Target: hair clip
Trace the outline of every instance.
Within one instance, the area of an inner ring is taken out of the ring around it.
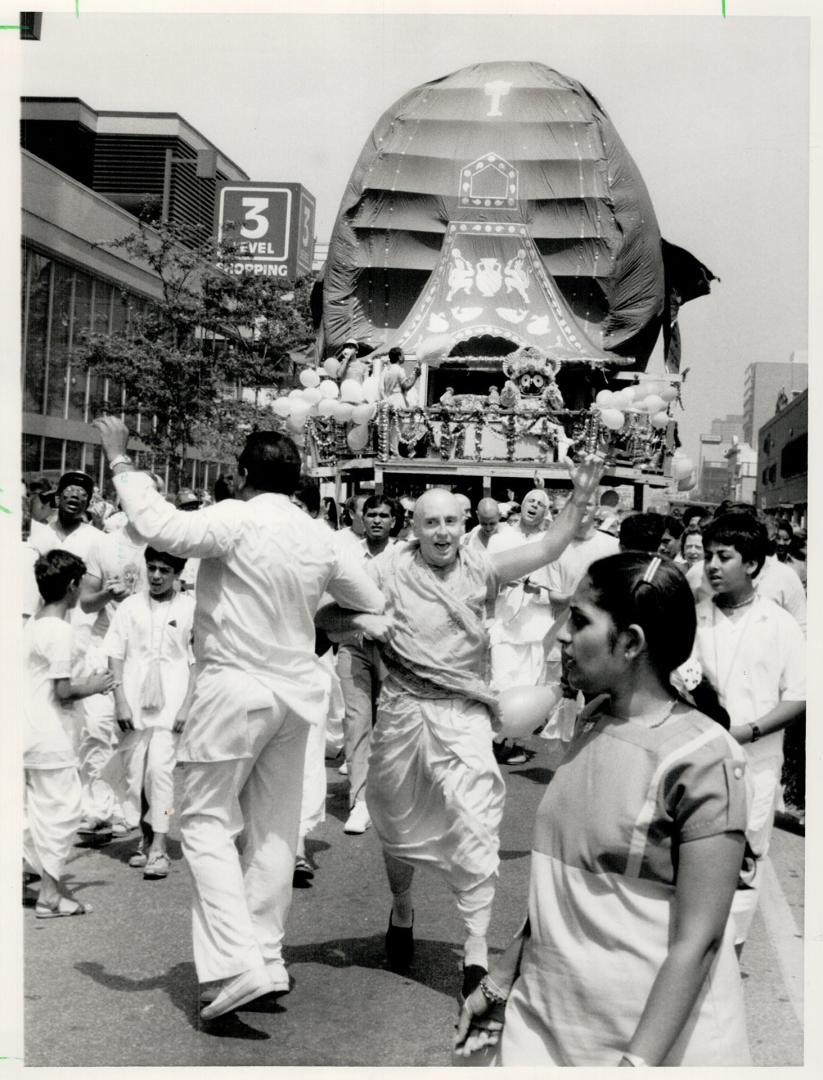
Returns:
[[[642,578],[642,583],[652,583],[657,571],[660,566],[662,561],[659,556],[654,556],[653,558],[647,567]]]

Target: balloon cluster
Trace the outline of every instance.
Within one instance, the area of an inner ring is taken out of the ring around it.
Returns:
[[[285,422],[286,428],[294,435],[302,433],[309,418],[317,416],[331,418],[340,423],[352,423],[347,435],[347,443],[354,453],[362,452],[368,444],[369,438],[368,422],[375,416],[377,410],[378,386],[375,376],[369,376],[361,382],[356,379],[346,379],[339,385],[334,381],[339,365],[337,359],[329,358],[323,364],[324,379],[317,369],[307,367],[298,375],[301,386],[291,390],[287,396],[276,398],[271,405],[272,411]]]
[[[677,398],[677,389],[661,381],[642,381],[616,391],[602,390],[596,395],[595,403],[600,412],[600,419],[605,427],[613,431],[619,431],[624,427],[626,412],[648,414],[652,428],[664,430],[670,421],[668,405]]]

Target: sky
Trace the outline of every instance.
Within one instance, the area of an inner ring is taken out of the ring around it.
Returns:
[[[605,107],[646,181],[663,236],[697,255],[721,280],[709,295],[682,310],[683,367],[689,369],[680,428],[686,451],[696,460],[698,433],[708,431],[712,418],[742,411],[743,374],[749,362],[787,360],[793,351],[807,349],[808,239],[808,20],[794,17],[752,18],[623,16],[298,14],[103,14],[82,9],[79,19],[67,1],[64,14],[46,12],[41,41],[23,50],[21,93],[80,97],[93,108],[178,112],[257,181],[299,181],[317,197],[316,240],[327,243],[343,190],[363,144],[380,115],[407,90],[472,63],[504,59],[537,60],[583,82]],[[651,368],[662,365],[658,348]]]

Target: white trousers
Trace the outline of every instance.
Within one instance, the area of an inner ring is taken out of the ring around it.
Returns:
[[[292,882],[300,816],[305,751],[309,725],[279,703],[276,707],[248,712],[247,721],[252,755],[249,759],[182,764],[181,827],[183,851],[193,878],[193,957],[200,983],[228,978],[268,961],[281,959],[285,924],[292,897]]]
[[[518,686],[537,686],[546,685],[549,680],[544,646],[542,641],[519,643],[502,642],[492,645],[490,651],[492,688],[499,692]]]
[[[56,880],[60,879],[74,842],[76,832],[81,820],[81,786],[77,768],[71,765],[60,769],[25,769],[25,792],[23,854],[26,865],[37,874],[47,873]]]
[[[325,759],[326,747],[326,725],[325,721],[309,727],[305,755],[299,830],[299,836],[304,837],[325,820],[325,810],[327,787]]]
[[[746,887],[738,886],[732,899],[731,916],[735,933],[735,944],[740,945],[745,942],[759,902],[764,862],[767,857],[776,813],[782,793],[780,782],[780,762],[772,768],[749,769],[749,810],[746,833],[748,844],[755,858],[746,876]]]
[[[125,732],[121,737],[118,753],[121,758],[125,780],[125,790],[122,806],[124,819],[129,823],[140,820],[141,806],[141,793],[145,791],[148,810],[145,819],[155,833],[168,833],[170,821],[174,810],[174,780],[176,736],[167,728],[151,727],[146,729]]]

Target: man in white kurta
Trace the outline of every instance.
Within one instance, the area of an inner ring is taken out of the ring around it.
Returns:
[[[546,671],[543,641],[553,622],[545,567],[541,567],[522,580],[510,582],[502,588],[496,602],[494,616],[490,634],[492,683],[497,691],[513,686],[522,685],[536,686],[546,684]],[[515,528],[497,530],[488,542],[487,551],[491,554],[537,541],[544,531],[549,511],[549,499],[544,489],[535,488],[523,498],[520,521]]]
[[[328,686],[314,651],[316,610],[324,591],[346,608],[379,614],[384,597],[362,569],[337,558],[332,534],[322,522],[310,520],[288,497],[299,486],[300,457],[291,439],[274,432],[252,432],[239,459],[238,496],[194,512],[179,512],[157,493],[147,475],[135,472],[125,453],[128,431],[120,421],[108,416],[97,422],[114,475],[114,484],[124,510],[139,531],[155,548],[202,559],[196,590],[194,640],[197,680],[188,722],[177,749],[182,769],[181,829],[184,854],[193,877],[193,934],[195,963],[200,983],[216,983],[215,995],[200,1012],[206,1021],[264,994],[288,991],[288,976],[282,961],[284,925],[290,902],[300,812],[303,766],[308,727],[324,716]],[[234,842],[242,835],[242,856]]]

